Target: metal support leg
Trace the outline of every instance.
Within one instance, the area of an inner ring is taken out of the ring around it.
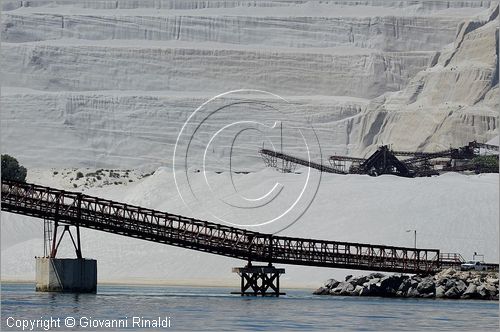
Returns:
[[[285,293],[281,293],[279,280],[280,274],[284,274],[285,270],[281,268],[276,268],[272,265],[268,266],[248,266],[241,268],[233,268],[233,272],[237,272],[241,279],[240,292],[232,292],[232,294],[238,294],[242,296],[276,296],[285,295]]]
[[[59,238],[59,240],[57,240],[57,230],[59,226],[57,222],[55,222],[53,239],[52,244],[52,248],[50,257],[55,258],[60,244],[63,238],[65,233],[68,232],[71,240],[74,247],[77,258],[80,259],[82,258],[81,245],[79,226],[76,226],[76,235],[77,237],[76,242],[72,234],[70,229],[70,225],[64,225],[64,229]]]
[[[80,230],[79,226],[76,226],[77,241],[76,252],[77,258],[81,259],[82,258],[81,247],[80,234]]]
[[[59,225],[57,220],[55,220],[54,223],[54,231],[52,239],[52,246],[50,256],[51,258],[55,258],[57,252],[57,248],[58,244],[57,243],[57,230]]]

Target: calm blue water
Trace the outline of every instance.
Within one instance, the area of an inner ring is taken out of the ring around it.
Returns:
[[[242,297],[229,294],[232,289],[220,288],[199,288],[152,286],[114,286],[108,285],[98,286],[98,294],[80,294],[36,293],[32,284],[2,284],[1,311],[1,330],[22,330],[7,327],[7,319],[11,316],[10,324],[15,319],[61,318],[61,328],[52,330],[69,330],[64,324],[64,319],[71,317],[78,321],[83,317],[94,320],[113,319],[121,319],[128,322],[128,330],[141,328],[132,328],[132,317],[143,317],[147,319],[169,318],[170,327],[163,330],[215,331],[228,330],[368,330],[483,330],[499,328],[499,302],[487,301],[436,300],[366,298],[318,296],[311,295],[311,291],[285,290],[288,295],[278,298],[262,298]],[[90,331],[103,329],[97,328],[79,328],[74,328]]]

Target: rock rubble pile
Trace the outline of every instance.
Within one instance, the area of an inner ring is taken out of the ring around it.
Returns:
[[[498,287],[499,283],[498,272],[462,271],[457,271],[450,268],[433,275],[428,276],[412,275],[414,276],[400,274],[388,275],[380,273],[373,273],[366,276],[353,277],[352,275],[348,275],[343,282],[332,279],[328,280],[324,286],[316,290],[313,294],[320,295],[363,296],[398,297],[428,298],[469,299],[499,300],[499,292]]]

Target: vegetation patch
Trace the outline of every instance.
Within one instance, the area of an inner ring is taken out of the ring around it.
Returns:
[[[499,159],[498,155],[486,155],[484,156],[480,156],[476,157],[472,160],[476,167],[481,168],[494,169],[498,169],[499,167]]]
[[[7,154],[3,154],[1,157],[1,180],[9,180],[21,182],[25,182],[26,177],[27,173],[27,169],[18,163],[17,159]]]

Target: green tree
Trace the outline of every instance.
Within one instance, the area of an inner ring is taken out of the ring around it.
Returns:
[[[499,167],[499,159],[498,155],[486,155],[484,156],[480,156],[476,157],[473,159],[473,163],[478,167],[482,169],[498,169]]]
[[[1,154],[1,180],[12,180],[21,182],[25,182],[27,172],[26,168],[20,165],[19,164],[16,158],[6,154]]]

